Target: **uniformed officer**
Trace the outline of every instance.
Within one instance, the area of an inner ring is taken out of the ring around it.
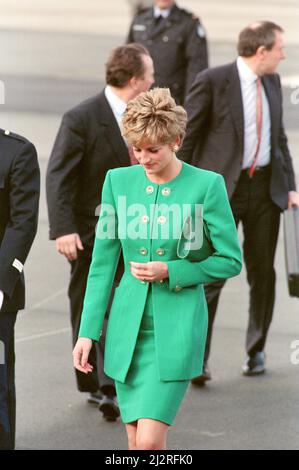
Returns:
[[[172,96],[175,98],[178,104],[183,104],[184,99],[197,73],[208,67],[208,59],[206,33],[198,17],[187,11],[178,7],[173,0],[155,0],[153,7],[147,8],[136,14],[131,25],[128,37],[127,42],[138,42],[146,46],[149,51],[154,62],[155,72],[155,86],[170,88]]]
[[[35,147],[26,139],[7,130],[0,129],[0,344],[1,348],[0,357],[0,450],[13,450],[15,446],[15,412],[16,406],[14,368],[15,357],[14,350],[14,327],[18,310],[23,309],[25,305],[25,291],[23,267],[36,234],[38,219],[38,212],[40,188],[40,172]]]

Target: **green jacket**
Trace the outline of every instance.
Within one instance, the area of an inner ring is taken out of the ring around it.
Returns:
[[[110,170],[106,176],[102,194],[102,203],[85,297],[79,336],[99,340],[121,248],[124,256],[125,271],[119,286],[116,290],[109,317],[106,336],[104,368],[106,375],[124,383],[131,362],[148,291],[149,285],[133,277],[130,271],[130,262],[164,261],[168,264],[169,278],[163,282],[152,282],[153,308],[158,369],[161,380],[187,380],[201,374],[204,355],[208,316],[203,284],[238,275],[242,268],[241,255],[235,225],[222,176],[213,172],[199,169],[182,162],[182,168],[179,174],[169,182],[159,185],[151,182],[140,165]]]

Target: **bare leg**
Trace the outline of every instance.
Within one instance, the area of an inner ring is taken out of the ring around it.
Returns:
[[[136,444],[137,424],[137,421],[135,421],[125,425],[128,439],[128,449],[131,450],[135,450],[137,449]]]
[[[138,420],[136,440],[137,450],[152,450],[156,449],[159,450],[166,450],[166,444],[167,432],[169,428],[169,425],[163,422],[157,420],[151,419],[143,418]]]

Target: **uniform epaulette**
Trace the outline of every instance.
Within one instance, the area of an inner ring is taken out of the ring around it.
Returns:
[[[150,10],[152,10],[152,7],[139,7],[141,8],[137,9],[137,14],[142,14]]]
[[[180,8],[180,11],[184,14],[190,17],[194,16],[192,12],[184,8]]]
[[[186,9],[182,9],[184,8],[180,9],[183,14],[184,14],[193,20],[201,21],[200,20],[200,19],[198,15],[196,15],[192,12]]]
[[[141,7],[141,8],[136,10],[135,17],[135,18],[140,16],[144,16],[142,15],[147,14],[149,13],[150,15],[152,11],[152,7]]]
[[[28,142],[28,140],[22,136],[18,135],[19,134],[14,133],[7,129],[0,129],[1,134],[6,136],[10,138],[18,140],[24,143]]]

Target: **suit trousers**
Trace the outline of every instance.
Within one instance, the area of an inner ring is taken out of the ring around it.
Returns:
[[[103,331],[99,343],[94,343],[90,352],[89,361],[93,368],[93,372],[87,375],[75,369],[78,390],[82,392],[88,392],[93,393],[100,389],[104,394],[111,395],[115,395],[115,389],[114,380],[106,375],[103,370],[104,366],[104,358],[105,340],[108,320],[108,316],[113,297],[115,286],[114,284],[103,325]],[[73,347],[76,343],[78,337],[85,293],[90,265],[91,263],[91,257],[82,254],[82,252],[78,252],[78,256],[77,260],[70,262],[71,266],[71,275],[68,294],[70,300],[71,318],[73,341]]]
[[[14,328],[16,320],[17,312],[0,312],[0,450],[14,450],[15,446],[16,411],[15,373],[15,358],[14,335]]]
[[[271,172],[270,165],[255,171],[251,179],[246,169],[242,171],[230,202],[236,225],[242,222],[244,238],[243,245],[243,253],[249,287],[249,318],[246,336],[246,348],[249,358],[264,349],[267,335],[273,314],[275,294],[275,278],[274,261],[280,222],[280,209],[272,201],[270,195],[270,180]],[[205,362],[207,362],[210,351],[213,326],[220,294],[225,282],[221,281],[205,285],[205,292],[208,306],[209,322],[208,332],[205,355]]]

